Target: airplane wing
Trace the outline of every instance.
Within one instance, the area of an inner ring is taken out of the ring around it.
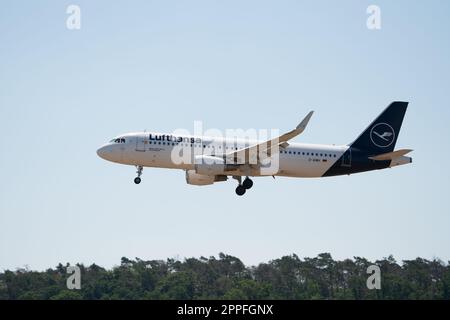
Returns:
[[[296,128],[282,135],[270,140],[251,146],[234,151],[223,155],[226,158],[227,162],[231,161],[232,163],[243,164],[250,162],[250,158],[256,161],[263,155],[265,157],[270,157],[273,151],[273,149],[281,147],[287,147],[288,145],[287,141],[301,134],[305,129],[308,123],[314,112],[315,111],[310,111],[307,115]]]

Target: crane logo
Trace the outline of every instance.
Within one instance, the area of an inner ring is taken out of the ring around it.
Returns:
[[[370,136],[371,140],[373,144],[379,147],[384,148],[388,147],[392,144],[395,139],[395,132],[393,128],[389,124],[385,123],[378,123],[371,129]]]

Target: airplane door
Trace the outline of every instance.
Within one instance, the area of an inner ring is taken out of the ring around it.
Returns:
[[[342,161],[341,166],[344,167],[351,167],[352,157],[351,148],[349,148],[344,154],[342,158]]]
[[[141,152],[145,152],[147,147],[148,141],[146,138],[146,136],[138,136],[136,139],[136,149],[134,150]]]

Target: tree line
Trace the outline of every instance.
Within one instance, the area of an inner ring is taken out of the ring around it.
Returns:
[[[327,253],[320,254],[316,257],[300,259],[296,254],[287,256],[254,266],[247,266],[238,258],[221,253],[216,257],[188,258],[182,261],[171,259],[164,261],[121,258],[121,264],[108,270],[95,264],[88,266],[78,263],[81,273],[81,290],[69,290],[66,283],[69,276],[66,265],[60,264],[54,268],[39,272],[25,269],[7,270],[0,273],[0,299],[43,299],[60,300],[83,299],[245,299],[450,299],[450,265],[437,259],[430,261],[425,259],[405,260],[399,263],[391,256],[372,262],[360,257],[336,261]],[[367,273],[368,267],[373,265],[378,266],[381,274],[381,288],[370,290],[367,286],[367,279],[372,275]]]

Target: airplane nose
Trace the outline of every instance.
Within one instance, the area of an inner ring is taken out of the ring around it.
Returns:
[[[108,154],[107,147],[105,146],[100,147],[97,151],[97,155],[101,158],[106,160],[107,154]]]
[[[97,155],[101,158],[108,161],[117,162],[121,163],[120,162],[122,159],[123,150],[114,145],[106,144],[98,149],[97,151]]]

